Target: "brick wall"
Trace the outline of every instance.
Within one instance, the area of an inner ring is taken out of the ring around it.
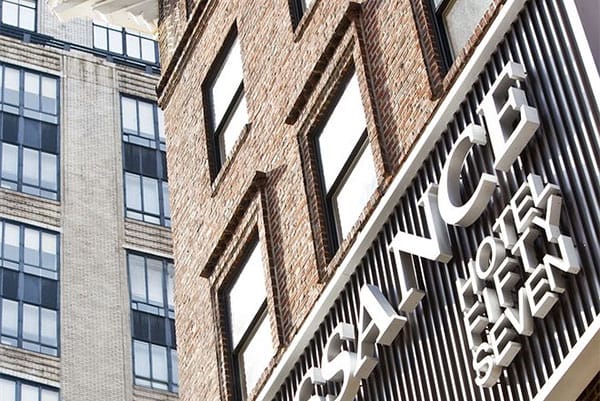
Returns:
[[[417,1],[406,0],[330,1],[316,0],[295,28],[288,1],[273,0],[259,3],[240,1],[201,2],[185,28],[171,29],[182,24],[183,5],[174,1],[163,1],[163,9],[168,10],[160,22],[160,48],[168,53],[158,88],[161,104],[165,110],[176,266],[177,327],[180,351],[181,399],[192,401],[201,395],[207,400],[232,399],[229,386],[231,369],[224,361],[223,318],[213,295],[221,282],[219,278],[235,268],[235,259],[229,249],[244,246],[244,223],[255,206],[259,207],[264,218],[270,286],[269,315],[274,340],[281,339],[275,361],[281,356],[354,239],[356,234],[424,128],[451,81],[464,63],[483,31],[479,30],[452,69],[451,77],[432,76],[431,67],[437,60],[422,49],[423,35],[432,35],[431,27],[419,30],[415,22]],[[334,255],[325,248],[320,194],[316,190],[310,162],[303,166],[302,160],[310,157],[303,144],[310,133],[320,122],[345,69],[351,61],[355,65],[366,112],[369,138],[373,148],[379,187],[351,233]],[[227,35],[235,23],[242,51],[245,90],[250,123],[216,177],[211,177],[209,148],[201,89]],[[482,28],[490,21],[501,2],[495,2],[482,23]],[[256,188],[256,177],[263,175],[265,180]],[[435,51],[430,37],[429,51]]]

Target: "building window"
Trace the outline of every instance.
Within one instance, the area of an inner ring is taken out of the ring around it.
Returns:
[[[0,187],[56,200],[58,198],[59,166],[58,79],[26,70],[0,65],[1,98],[0,125],[1,142],[0,157]]]
[[[325,195],[326,207],[332,249],[336,249],[351,229],[377,186],[377,179],[372,150],[368,139],[365,116],[358,81],[355,73],[344,84],[341,95],[334,103],[333,108],[324,124],[314,137],[314,142],[321,175],[321,186]]]
[[[311,5],[315,0],[291,0],[291,5],[294,23],[297,25]]]
[[[476,27],[492,2],[492,0],[429,0],[435,17],[436,26],[441,44],[443,57],[447,69],[452,61],[464,47],[474,32]]]
[[[258,381],[274,354],[274,348],[267,311],[267,296],[265,284],[265,278],[260,246],[257,241],[252,247],[239,273],[224,295],[227,309],[227,317],[231,346],[233,365],[235,370],[236,392],[240,399],[246,399]]]
[[[135,253],[128,253],[127,257],[128,261],[132,322],[132,338],[134,382],[138,385],[174,392],[178,392],[178,365],[174,317],[173,277],[174,273],[173,263],[168,260]]]
[[[163,122],[162,111],[153,103],[122,95],[121,99],[122,119],[124,174],[126,217],[155,224],[170,226],[169,188],[167,180],[166,149]]]
[[[1,5],[2,23],[8,25],[31,31],[36,31],[36,0],[1,0]]]
[[[106,51],[110,53],[127,56],[131,58],[138,59],[151,64],[158,64],[159,60],[158,53],[158,45],[153,36],[136,32],[120,27],[96,21],[93,24],[93,40],[94,48]]]
[[[243,73],[240,45],[235,30],[226,41],[227,45],[218,57],[218,61],[211,71],[208,84],[204,89],[205,103],[208,107],[207,120],[213,147],[216,166],[217,171],[230,154],[236,141],[239,137],[248,121],[246,101],[244,92]]]
[[[29,226],[0,220],[0,278],[1,282],[0,293],[1,297],[0,320],[0,341],[5,344],[51,355],[58,356],[59,289],[58,272],[59,258],[57,234]]]
[[[59,394],[58,390],[50,387],[4,375],[0,375],[0,401],[59,401]]]

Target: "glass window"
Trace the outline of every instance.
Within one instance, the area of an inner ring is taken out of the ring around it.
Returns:
[[[239,274],[225,295],[227,305],[229,334],[231,338],[233,357],[237,361],[236,366],[239,386],[238,390],[244,400],[254,387],[272,357],[274,352],[266,306],[266,294],[265,279],[260,244],[257,242],[252,246]],[[246,363],[251,359],[253,363]]]
[[[269,322],[265,314],[259,324],[254,335],[250,338],[246,347],[240,354],[240,360],[239,364],[241,368],[240,374],[243,374],[246,394],[249,394],[257,383],[264,370],[271,360],[274,348],[270,332]]]
[[[51,355],[58,355],[58,266],[58,238],[57,234],[29,226],[9,223],[0,219],[0,231],[3,245],[0,254],[0,274],[2,285],[0,289],[1,310],[0,341],[5,344]]]
[[[326,207],[329,220],[333,223],[330,235],[332,248],[336,248],[349,232],[364,208],[377,186],[377,179],[371,146],[369,144],[366,128],[366,121],[357,77],[353,73],[344,88],[339,98],[335,103],[322,129],[317,133],[315,140],[326,199]]]
[[[215,71],[214,76],[205,93],[206,100],[212,110],[208,117],[213,135],[213,140],[216,147],[215,152],[215,158],[218,166],[222,165],[223,161],[229,156],[234,145],[248,121],[247,107],[245,98],[243,80],[243,71],[240,44],[235,36],[231,41],[221,61],[214,67]]]
[[[123,158],[125,181],[125,193],[126,217],[160,225],[170,226],[170,213],[165,150],[165,139],[162,127],[162,114],[155,104],[126,96],[122,96],[121,100],[124,149]]]
[[[32,0],[2,0],[1,3],[2,23],[30,31],[36,31],[36,1]]]
[[[131,30],[97,21],[93,22],[93,40],[94,48],[107,51],[116,54],[143,61],[147,63],[154,64],[158,63],[158,45],[153,37]]]
[[[492,2],[491,0],[430,0],[436,19],[440,41],[443,45],[442,52],[447,67],[464,47],[474,32],[476,27]]]
[[[51,199],[58,199],[59,151],[58,107],[57,103],[58,89],[58,79],[30,71],[20,70],[0,65],[0,77],[4,76],[4,81],[0,80],[3,96],[0,105],[0,147],[0,187],[23,192],[33,195]]]
[[[297,25],[314,1],[315,0],[294,0],[293,2],[289,2],[292,8],[292,14],[294,25],[298,26]]]
[[[134,361],[134,382],[139,385],[176,392],[178,391],[178,373],[176,353],[176,342],[174,322],[174,306],[172,300],[172,287],[173,265],[171,261],[155,257],[133,253],[128,253],[128,264],[132,318],[133,357]]]
[[[59,390],[36,383],[4,375],[0,375],[0,401],[58,401],[59,397]]]

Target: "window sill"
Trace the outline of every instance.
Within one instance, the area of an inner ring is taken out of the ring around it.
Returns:
[[[230,153],[225,160],[211,185],[211,197],[215,197],[219,190],[223,181],[224,181],[226,176],[231,167],[230,167],[239,152],[242,145],[246,140],[248,136],[251,129],[251,123],[247,123],[242,130],[238,138],[234,144],[232,149]]]
[[[125,217],[125,223],[128,224],[138,225],[138,226],[146,228],[151,230],[155,230],[164,231],[165,233],[169,233],[171,232],[171,228],[163,225],[146,222],[128,217]]]
[[[173,392],[166,390],[155,389],[150,387],[146,387],[134,384],[133,389],[134,401],[140,401],[148,399],[159,401],[173,401],[178,399],[179,397],[178,393]]]

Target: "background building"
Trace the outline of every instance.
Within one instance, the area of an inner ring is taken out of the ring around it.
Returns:
[[[163,70],[158,90],[168,132],[174,231],[182,399],[239,400],[571,400],[597,399],[600,337],[600,251],[597,246],[599,137],[597,1],[551,0],[446,1],[426,0],[199,1],[161,0],[159,26]],[[90,0],[66,0],[58,3],[90,6]],[[128,12],[110,8],[111,18]]]
[[[44,1],[6,0],[0,2],[0,188],[0,344],[0,399],[6,401],[177,400],[177,364],[172,287],[173,272],[167,178],[162,114],[156,105],[155,87],[159,72],[158,48],[153,38],[89,19],[77,19],[64,23],[56,18]]]

